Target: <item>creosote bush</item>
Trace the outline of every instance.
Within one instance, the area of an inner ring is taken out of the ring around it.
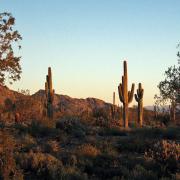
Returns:
[[[93,146],[89,144],[84,144],[82,145],[77,148],[77,154],[81,156],[84,156],[95,157],[100,154],[100,150]]]
[[[80,137],[85,137],[86,134],[88,130],[87,126],[81,122],[81,119],[74,117],[67,117],[60,119],[56,124],[56,128],[64,131],[69,134],[74,136],[77,137],[82,138]]]
[[[0,179],[14,179],[12,180],[19,179],[19,180],[23,179],[23,175],[21,169],[18,168],[16,163],[14,155],[15,151],[15,139],[10,135],[4,131],[1,131],[0,134]]]
[[[145,157],[151,158],[153,159],[159,163],[163,164],[167,168],[171,171],[176,171],[179,167],[180,169],[180,144],[176,143],[175,141],[165,140],[161,140],[157,142],[146,152],[145,153]]]

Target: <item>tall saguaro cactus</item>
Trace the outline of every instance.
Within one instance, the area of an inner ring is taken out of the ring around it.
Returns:
[[[124,61],[124,75],[122,77],[122,83],[119,84],[118,89],[120,101],[123,103],[123,126],[126,128],[128,128],[128,107],[129,103],[131,103],[133,99],[134,91],[134,87],[135,87],[134,83],[132,84],[131,91],[128,91],[128,80],[127,67],[127,63],[128,62]]]
[[[116,111],[115,98],[115,92],[113,92],[113,103],[111,111],[112,111],[112,119],[115,120]]]
[[[52,74],[50,66],[48,69],[48,75],[46,76],[45,89],[46,99],[46,103],[47,115],[49,118],[53,118],[53,107],[54,95],[54,91],[52,87]]]
[[[144,88],[143,90],[142,85],[140,82],[137,90],[137,94],[135,94],[135,99],[138,103],[138,122],[139,126],[142,126],[143,124],[143,102]]]

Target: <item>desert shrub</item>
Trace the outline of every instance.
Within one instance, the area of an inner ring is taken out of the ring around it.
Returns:
[[[145,127],[143,128],[135,129],[130,132],[133,137],[147,139],[180,139],[180,128],[178,127],[159,128]]]
[[[77,156],[74,154],[66,153],[61,156],[61,157],[63,164],[63,165],[68,166],[75,167],[76,166],[78,161],[77,160]]]
[[[16,140],[20,146],[20,147],[19,151],[20,150],[23,152],[28,152],[36,147],[37,147],[37,143],[35,139],[36,138],[34,138],[30,135],[28,134],[26,134],[24,135],[18,138],[20,139]]]
[[[49,154],[45,153],[35,153],[31,152],[29,153],[19,154],[17,158],[17,161],[20,165],[22,169],[24,169],[25,172],[31,172],[31,174],[34,173],[37,178],[40,179],[58,179],[62,177],[63,175],[63,169],[62,162],[57,159],[53,156]]]
[[[46,142],[41,144],[42,148],[42,152],[46,153],[50,153],[54,155],[56,155],[61,152],[61,148],[59,143],[57,142],[59,141],[53,140],[49,140]]]
[[[5,126],[5,123],[4,122],[0,122],[0,127],[2,130]]]
[[[134,137],[138,138],[142,138],[145,139],[145,138],[152,139],[158,139],[163,137],[163,129],[157,128],[145,127],[143,128],[135,129],[131,131],[131,135]]]
[[[67,180],[65,179],[70,180],[87,180],[88,179],[87,174],[80,172],[77,168],[71,167],[65,167],[63,171],[62,178],[60,179],[64,179]]]
[[[92,115],[96,120],[96,125],[105,127],[109,126],[110,121],[111,117],[111,109],[107,108],[95,108],[93,111]]]
[[[163,123],[166,127],[170,122],[170,115],[167,113],[161,113],[157,115],[156,120],[157,121],[161,123],[162,124]]]
[[[0,135],[0,179],[23,179],[23,176],[21,170],[17,167],[16,162],[14,157],[15,145],[15,141],[13,137],[7,133],[5,132],[1,132]]]
[[[48,136],[49,137],[56,136],[58,133],[57,129],[47,126],[41,122],[39,121],[32,121],[30,125],[29,127],[28,125],[28,134],[29,132],[32,136],[39,137],[44,137]]]
[[[117,149],[118,145],[117,147],[116,142],[117,137],[116,136],[114,141],[113,138],[109,137],[107,138],[102,139],[104,140],[97,140],[95,145],[95,143],[92,144],[94,145],[99,149],[101,150],[101,154],[104,154],[112,156],[118,156],[119,152],[118,151],[118,147]]]
[[[176,140],[180,140],[180,127],[168,127],[167,129],[163,130],[163,139]]]
[[[127,134],[124,130],[123,132],[120,128],[104,128],[100,130],[99,135],[104,136],[127,136]]]
[[[179,165],[180,159],[180,144],[173,142],[175,141],[162,140],[157,142],[145,153],[145,157],[151,158],[158,162],[158,163],[162,164],[165,169],[165,171],[176,172],[177,169],[180,168],[180,163]]]
[[[91,166],[86,166],[86,167],[85,171],[89,173],[87,174],[93,175],[95,174],[98,180],[99,179],[112,179],[114,177],[121,177],[122,175],[121,167],[119,165],[118,158],[110,155],[104,154],[99,154],[93,161],[93,165]]]
[[[67,118],[63,118],[58,121],[57,120],[56,127],[56,128],[64,131],[67,133],[76,137],[83,137],[85,136],[87,131],[88,131],[87,127],[83,124],[79,118],[73,117],[65,117]]]
[[[13,127],[17,130],[19,135],[24,135],[28,134],[28,130],[27,126],[26,126],[22,124],[14,124]]]
[[[141,179],[149,180],[153,180],[151,179],[155,180],[158,180],[158,178],[156,174],[155,174],[151,171],[146,170],[143,166],[139,165],[136,165],[135,167],[125,179],[138,180],[143,180]]]
[[[117,145],[120,152],[131,152],[144,153],[150,146],[151,148],[152,141],[151,141],[147,139],[132,137],[126,137],[128,138],[124,138],[119,140]]]
[[[82,144],[84,145],[79,145],[81,146],[77,147],[76,151],[77,155],[82,156],[84,156],[95,157],[100,154],[100,150],[96,148],[96,147],[89,144]]]

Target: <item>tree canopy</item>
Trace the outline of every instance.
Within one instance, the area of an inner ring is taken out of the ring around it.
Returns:
[[[158,86],[159,90],[160,90],[160,94],[164,100],[170,100],[171,102],[174,101],[175,103],[179,103],[180,89],[180,67],[179,65],[175,66],[176,65],[169,67],[167,71],[165,71],[165,80],[161,81]]]
[[[160,105],[163,110],[168,101],[171,105],[169,109],[170,114],[170,118],[174,123],[176,120],[176,113],[179,108],[176,108],[180,106],[180,68],[179,59],[178,60],[178,64],[170,67],[165,71],[165,79],[159,83],[158,87],[160,92],[160,95],[155,95],[155,100],[156,100],[155,104],[158,108]],[[177,55],[179,58],[180,56],[179,51]]]
[[[15,55],[15,51],[16,49],[20,49],[22,47],[19,45],[19,41],[23,39],[22,38],[18,31],[14,29],[15,22],[15,18],[9,13],[5,13],[0,13],[0,84],[4,84],[6,79],[7,78],[12,85],[12,82],[20,79],[21,70],[20,61],[21,57],[19,57]]]

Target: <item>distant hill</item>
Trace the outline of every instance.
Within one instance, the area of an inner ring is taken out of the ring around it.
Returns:
[[[12,100],[13,101],[14,101],[20,97],[24,96],[24,95],[15,91],[9,89],[8,87],[0,85],[0,105],[3,105],[6,99],[8,98]]]
[[[14,104],[15,110],[13,110],[17,112],[22,115],[24,120],[29,119],[38,119],[42,117],[44,113],[45,107],[45,92],[44,90],[40,90],[34,94],[30,96],[31,95],[24,95],[18,92],[11,90],[7,87],[0,85],[0,111],[4,113],[5,105],[7,100],[11,100],[12,104]],[[54,104],[55,112],[56,117],[64,115],[79,115],[79,116],[83,113],[91,113],[96,109],[104,109],[110,112],[111,108],[111,104],[95,98],[90,98],[82,99],[72,98],[66,95],[61,95],[55,94],[54,100]],[[13,109],[9,109],[10,112]]]
[[[94,98],[79,99],[70,97],[66,95],[63,95],[55,94],[54,101],[54,107],[56,112],[60,111],[61,112],[65,114],[73,115],[74,114],[79,115],[84,112],[92,112],[94,108],[95,109],[101,108],[110,109],[111,104],[109,103],[107,103],[102,100]],[[39,91],[32,95],[31,97],[34,99],[38,100],[42,102],[45,100],[45,91],[43,90],[39,90]]]
[[[0,111],[2,115],[1,118],[8,119],[13,119],[15,113],[19,113],[21,117],[22,121],[36,120],[40,120],[45,114],[45,90],[40,90],[32,95],[25,95],[15,91],[11,90],[4,86],[0,85]],[[93,98],[80,99],[74,98],[64,95],[55,94],[54,101],[54,110],[55,118],[57,119],[63,116],[75,116],[86,117],[94,115],[100,116],[102,115],[106,118],[111,118],[112,114],[111,110],[112,104],[99,99]],[[150,122],[153,117],[152,107],[145,107],[147,111],[144,111],[144,120]],[[129,121],[137,121],[137,110],[133,108],[129,108]],[[117,120],[122,120],[122,114],[119,109],[116,113]],[[10,102],[11,105],[7,107],[6,102]]]

